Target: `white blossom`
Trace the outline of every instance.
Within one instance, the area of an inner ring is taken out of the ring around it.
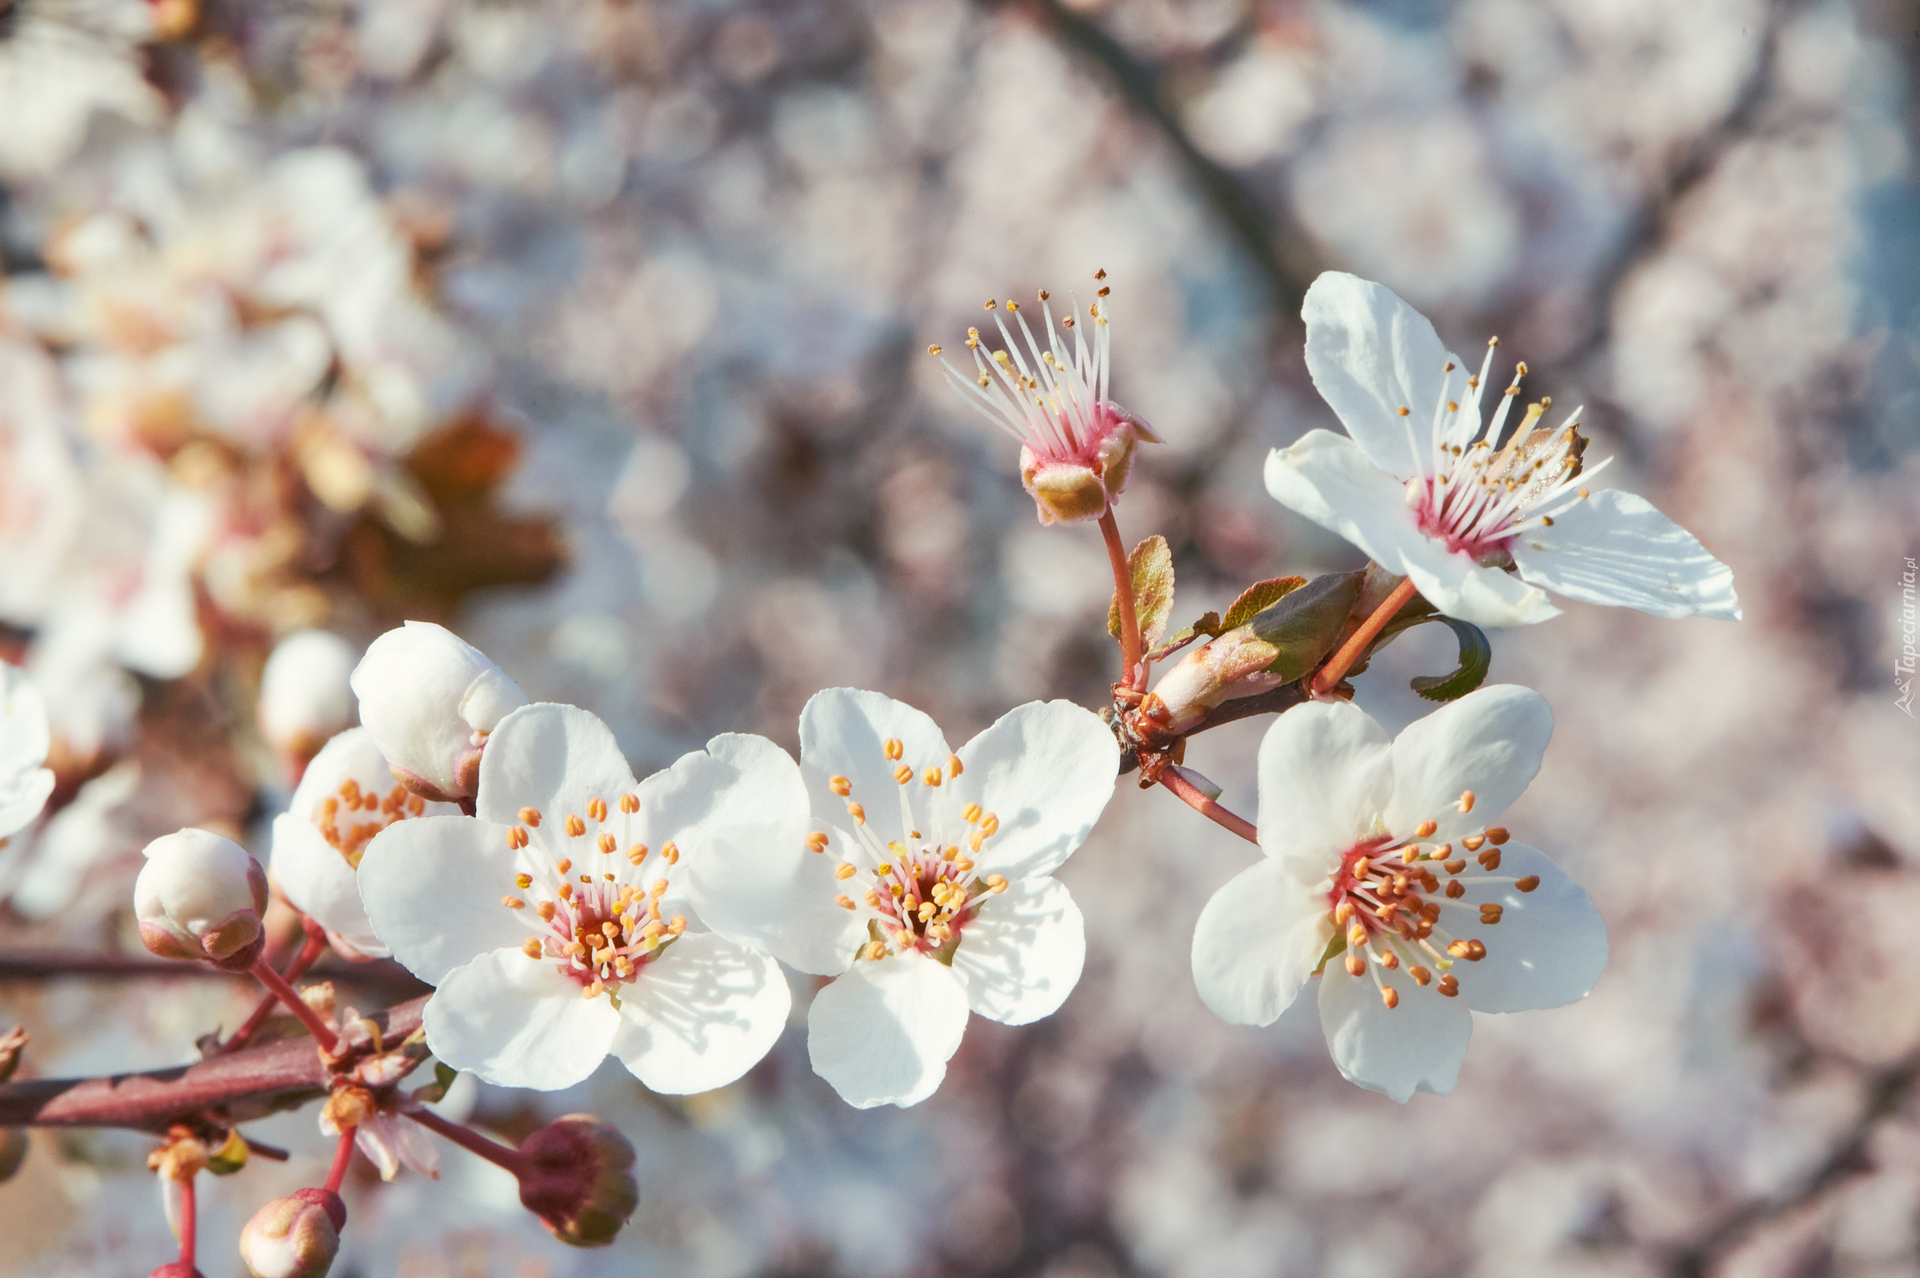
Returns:
[[[474,795],[477,784],[480,752],[488,734],[508,712],[528,703],[524,692],[487,657],[443,627],[431,623],[410,621],[377,637],[351,675],[351,685],[360,702],[360,718],[399,777],[430,797],[453,799]]]
[[[261,917],[266,908],[268,889],[264,871],[239,843],[205,830],[189,827],[150,842],[143,851],[147,859],[134,885],[134,904],[142,941],[151,951],[165,958],[207,958],[224,967],[245,969],[259,956],[263,938]]]
[[[1328,271],[1309,289],[1304,306],[1308,371],[1351,437],[1318,429],[1270,455],[1266,467],[1267,489],[1281,503],[1348,539],[1394,574],[1407,576],[1441,612],[1484,626],[1539,622],[1560,613],[1539,586],[1585,602],[1630,607],[1660,616],[1740,618],[1730,570],[1644,499],[1618,490],[1592,491],[1585,485],[1602,467],[1585,468],[1576,409],[1560,427],[1536,429],[1551,401],[1529,405],[1519,423],[1503,435],[1525,366],[1523,362],[1483,431],[1482,403],[1496,339],[1477,375],[1468,376],[1426,319],[1382,285]]]
[[[475,817],[431,816],[399,823],[374,838],[359,867],[359,887],[375,932],[401,963],[437,989],[423,1013],[428,1044],[438,1059],[496,1084],[557,1090],[586,1078],[610,1052],[655,1092],[693,1094],[738,1078],[767,1052],[785,1024],[790,994],[774,960],[703,929],[683,890],[687,866],[720,840],[761,840],[771,830],[804,825],[803,810],[781,811],[784,797],[765,786],[756,761],[772,745],[751,737],[721,737],[637,785],[606,725],[582,709],[545,703],[522,707],[498,721],[480,764]]]
[[[349,680],[356,662],[353,647],[337,635],[321,630],[303,630],[282,639],[272,651],[263,669],[257,714],[262,735],[277,751],[302,757],[312,756],[327,740],[354,725],[358,712]]]
[[[395,782],[387,762],[367,728],[353,728],[334,737],[312,758],[286,812],[274,820],[271,868],[274,880],[291,904],[323,925],[335,945],[369,957],[384,957],[390,952],[374,933],[360,898],[356,870],[371,840],[394,822],[412,817],[460,814],[456,805],[424,799]]]
[[[814,695],[801,714],[801,765],[769,745],[762,753],[763,786],[812,814],[811,823],[759,840],[722,840],[694,865],[693,891],[705,919],[721,933],[766,949],[802,971],[838,978],[816,995],[809,1017],[809,1052],[814,1068],[853,1106],[913,1105],[937,1090],[972,1011],[1007,1024],[1026,1024],[1055,1012],[1079,979],[1085,955],[1083,916],[1052,873],[1086,837],[1113,792],[1119,751],[1111,732],[1096,715],[1063,701],[1018,706],[955,753],[928,715],[880,694],[841,688]]]
[[[50,735],[45,705],[24,672],[15,666],[0,662],[0,841],[32,822],[39,815],[54,787],[54,774],[43,766],[50,747]]]
[[[1196,926],[1191,953],[1196,984],[1205,1003],[1229,1022],[1265,1026],[1277,1018],[1325,964],[1317,1001],[1334,1062],[1349,1080],[1404,1102],[1414,1091],[1451,1092],[1471,1033],[1471,1014],[1553,1007],[1583,998],[1603,970],[1608,952],[1604,926],[1585,892],[1538,850],[1513,841],[1494,821],[1522,793],[1539,768],[1553,720],[1544,698],[1529,689],[1503,684],[1481,689],[1408,726],[1396,739],[1349,702],[1315,702],[1288,711],[1271,727],[1260,748],[1258,837],[1266,859],[1235,876],[1210,899]]]

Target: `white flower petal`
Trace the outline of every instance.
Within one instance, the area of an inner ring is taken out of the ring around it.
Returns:
[[[1279,717],[1263,738],[1258,757],[1258,836],[1264,853],[1285,860],[1296,879],[1315,883],[1336,867],[1340,855],[1374,833],[1391,792],[1391,743],[1384,729],[1356,706],[1346,702],[1316,702],[1298,706]]]
[[[1524,792],[1539,768],[1552,733],[1553,717],[1545,698],[1533,690],[1515,685],[1485,686],[1409,725],[1392,744],[1392,796],[1385,808],[1385,826],[1397,837],[1408,838],[1425,819],[1437,822],[1433,840],[1448,841],[1491,824]],[[1457,811],[1463,791],[1472,790],[1476,800],[1469,814]]]
[[[339,851],[329,845],[311,823],[288,812],[275,818],[272,828],[271,874],[289,902],[368,957],[386,957],[390,952],[374,933],[360,897],[356,873]]]
[[[1097,715],[1068,701],[1029,702],[1002,716],[958,751],[964,770],[951,784],[954,810],[974,801],[998,818],[999,830],[985,841],[975,859],[978,874],[999,873],[1010,879],[1051,873],[1085,840],[1115,790],[1120,752],[1111,730]],[[921,801],[937,803],[939,798],[922,795]],[[945,756],[928,762],[945,765]]]
[[[1562,614],[1542,591],[1502,569],[1480,566],[1464,554],[1447,553],[1440,542],[1427,540],[1425,552],[1405,558],[1400,565],[1426,599],[1442,614],[1488,628],[1536,624]]]
[[[1377,465],[1357,442],[1332,432],[1314,429],[1288,448],[1271,450],[1263,473],[1269,493],[1280,503],[1353,543],[1382,565],[1400,573],[1399,563],[1428,554],[1447,555],[1445,549],[1420,532],[1407,502],[1404,480]]]
[[[54,774],[42,766],[51,745],[49,722],[42,697],[22,669],[0,662],[0,839],[23,828],[39,815],[55,784]]]
[[[791,999],[787,983],[774,959],[711,934],[688,934],[672,942],[660,956],[642,967],[639,979],[621,988],[621,1024],[611,1049],[650,1090],[663,1094],[693,1094],[732,1083],[765,1056],[785,1026]]]
[[[40,768],[11,779],[13,783],[0,790],[0,839],[24,828],[39,816],[54,788],[56,779],[52,770]]]
[[[1317,278],[1305,296],[1301,315],[1306,325],[1306,361],[1315,385],[1349,432],[1379,466],[1405,478],[1420,472],[1431,448],[1433,413],[1446,386],[1445,365],[1461,363],[1445,349],[1430,322],[1384,286],[1341,272],[1325,272]]]
[[[1380,973],[1399,995],[1399,1006],[1387,1009],[1371,976],[1352,977],[1341,963],[1330,963],[1323,975],[1319,999],[1321,1022],[1333,1061],[1349,1081],[1404,1103],[1417,1089],[1444,1095],[1452,1092],[1472,1033],[1471,1013],[1461,998],[1445,998],[1434,986],[1418,987],[1404,969]]]
[[[520,824],[519,811],[526,806],[538,811],[544,821],[563,822],[568,815],[585,815],[590,799],[598,798],[612,807],[621,795],[632,791],[637,783],[611,731],[598,717],[576,707],[545,702],[521,707],[502,718],[488,738],[482,758],[475,814],[482,820],[510,826]]]
[[[1280,861],[1267,859],[1237,874],[1209,900],[1195,927],[1191,958],[1195,983],[1203,1002],[1221,1018],[1233,1024],[1269,1025],[1293,1002],[1318,965],[1335,930],[1328,916],[1329,879],[1323,877],[1317,885],[1303,882]]]
[[[901,788],[892,775],[897,765],[884,755],[883,742],[896,738],[904,744],[903,760],[918,775],[926,766],[944,766],[950,751],[943,734],[931,718],[915,708],[876,692],[847,688],[832,688],[816,693],[804,707],[800,718],[801,768],[816,812],[824,819],[847,824],[844,803],[828,790],[828,778],[838,774],[846,777],[853,783],[849,801],[859,802],[883,843],[903,839],[897,791]]]
[[[862,1109],[888,1103],[908,1107],[930,1096],[944,1079],[947,1062],[961,1042],[969,1013],[966,992],[960,980],[948,967],[914,952],[859,962],[816,995],[809,1016],[809,1055],[813,1068],[850,1104]]]
[[[1479,962],[1455,964],[1461,1000],[1478,1012],[1509,1012],[1560,1006],[1585,997],[1604,970],[1609,950],[1604,924],[1586,892],[1543,853],[1531,846],[1510,842],[1502,847],[1497,882],[1481,875],[1461,875],[1467,893],[1459,901],[1475,912],[1446,910],[1440,923],[1457,934],[1479,938],[1487,947],[1487,956]],[[1504,910],[1499,924],[1484,927],[1473,920],[1480,904],[1498,903]],[[1520,893],[1511,880],[1538,875],[1540,885],[1531,893]]]
[[[1512,555],[1522,578],[1572,598],[1596,604],[1623,606],[1671,619],[1696,615],[1737,621],[1742,616],[1730,568],[1706,551],[1699,541],[1640,496],[1618,490],[1603,490],[1555,515],[1554,526],[1529,529],[1513,540]]]
[[[672,840],[681,852],[678,865],[664,870],[651,861],[643,876],[650,880],[658,869],[674,885],[668,893],[670,899],[694,865],[716,854],[715,846],[740,846],[752,849],[804,849],[806,836],[813,828],[801,772],[784,750],[763,737],[729,733],[709,741],[706,750],[687,753],[670,768],[648,778],[636,791],[640,807],[634,818],[633,837],[655,849]]]
[[[374,931],[403,965],[428,984],[439,984],[451,970],[487,951],[517,946],[532,933],[500,899],[511,893],[518,866],[515,853],[507,844],[507,831],[500,826],[459,815],[402,820],[375,837],[363,856],[357,876],[361,898]]]
[[[726,794],[752,797],[728,803],[736,820],[721,824],[700,819],[683,856],[690,900],[704,925],[741,944],[768,951],[802,971],[831,976],[845,970],[867,935],[863,918],[834,903],[847,888],[833,873],[843,858],[832,845],[823,853],[812,852],[804,842],[810,824],[800,769],[784,751],[766,739],[732,733],[709,741],[710,775],[724,777]]]
[[[533,960],[515,948],[489,951],[447,974],[425,1008],[423,1021],[429,1046],[436,1057],[458,1070],[470,1071],[493,1085],[551,1090],[563,1088],[588,1078],[607,1055],[620,1024],[620,1015],[605,997],[583,998],[580,986],[560,974],[552,959]]]
[[[976,916],[964,925],[951,967],[965,986],[972,1011],[1007,1025],[1025,1025],[1055,1012],[1079,981],[1085,957],[1084,919],[1065,886],[1050,877],[1011,880],[1006,891],[983,901]]]

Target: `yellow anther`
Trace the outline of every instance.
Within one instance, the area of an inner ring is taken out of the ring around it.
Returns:
[[[1463,858],[1455,860],[1443,862],[1443,868],[1451,875],[1457,875],[1466,869],[1467,861]]]
[[[543,946],[540,940],[533,938],[528,938],[522,945],[521,950],[528,958],[537,959],[543,956]]]
[[[1458,899],[1465,895],[1465,885],[1458,878],[1448,882],[1444,894],[1450,899]]]
[[[668,890],[669,882],[666,878],[658,878],[650,886],[650,895],[657,897],[663,895]]]
[[[823,853],[829,843],[829,836],[826,832],[816,831],[808,835],[806,844],[810,851],[817,853]]]
[[[1365,962],[1358,955],[1350,953],[1345,956],[1344,964],[1350,975],[1357,977],[1362,976],[1365,971]]]
[[[1465,850],[1469,852],[1478,852],[1486,841],[1483,835],[1471,835],[1462,838],[1461,843]]]
[[[913,770],[911,766],[901,763],[894,769],[893,776],[897,783],[903,785],[907,784],[913,778]]]
[[[974,868],[974,862],[967,858],[962,857],[954,862],[955,868],[959,871],[963,873],[970,871]]]
[[[938,768],[929,766],[925,769],[922,776],[923,783],[930,787],[937,787],[941,785],[943,780],[943,772]]]
[[[637,813],[640,806],[637,795],[629,793],[621,795],[618,802],[620,811],[625,814],[631,815]]]
[[[1502,853],[1498,846],[1485,848],[1476,858],[1483,868],[1490,872],[1498,869],[1501,863]]]
[[[836,775],[829,779],[829,787],[836,796],[843,798],[850,794],[851,782],[846,776]]]
[[[889,862],[882,862],[877,867],[876,872],[879,876],[884,877],[890,875],[893,871],[893,865]]]
[[[530,828],[538,828],[541,821],[541,815],[537,810],[530,807],[523,807],[518,814],[520,823]]]
[[[1421,851],[1418,845],[1409,844],[1402,850],[1401,857],[1403,864],[1411,864],[1421,856]]]
[[[903,742],[897,738],[887,738],[883,744],[883,751],[887,760],[897,762],[903,758],[904,750]]]
[[[1343,926],[1349,922],[1357,912],[1357,906],[1350,900],[1343,900],[1334,913],[1334,920],[1337,925]]]
[[[923,923],[930,920],[936,911],[937,907],[933,902],[924,902],[915,913]]]
[[[592,882],[592,878],[590,874],[582,874],[578,876],[580,883],[590,885]]]
[[[1483,903],[1479,908],[1481,924],[1490,926],[1499,924],[1504,910],[1500,905],[1493,903]]]
[[[1540,877],[1536,875],[1528,875],[1516,881],[1515,886],[1521,893],[1529,893],[1537,889],[1540,883]]]
[[[853,877],[857,872],[857,867],[849,862],[844,862],[835,869],[835,878],[843,880]]]
[[[863,953],[868,960],[877,960],[885,956],[887,950],[883,942],[874,941],[865,946]]]
[[[1462,791],[1458,804],[1458,811],[1463,814],[1471,812],[1475,802],[1475,795],[1471,789]]]
[[[577,816],[570,814],[566,817],[565,825],[566,833],[571,837],[579,837],[585,834],[585,823]]]
[[[572,883],[563,882],[559,885],[558,894],[565,900],[571,900],[574,892]]]
[[[538,903],[535,911],[543,921],[550,921],[557,915],[557,907],[550,901]]]
[[[962,815],[963,821],[969,825],[976,823],[982,816],[982,808],[976,803],[969,803],[963,808]]]
[[[942,347],[937,344],[930,344],[927,349],[929,354],[936,357],[942,353]]]
[[[1406,417],[1410,415],[1410,409],[1406,406],[1399,406],[1396,411],[1398,416],[1402,417]]]
[[[1496,846],[1505,844],[1510,839],[1510,833],[1506,828],[1497,826],[1488,828],[1485,832],[1487,840]]]
[[[870,906],[878,909],[882,903],[882,898],[877,890],[869,890],[865,896],[866,903]]]
[[[841,895],[836,898],[836,903],[843,908],[851,911],[857,909],[856,904],[849,896]]]
[[[1447,946],[1447,953],[1454,958],[1458,959],[1467,958],[1471,952],[1471,943],[1465,940],[1455,940]]]
[[[950,844],[944,850],[941,855],[943,860],[950,862],[955,861],[959,855],[959,846],[956,844]]]
[[[999,830],[999,822],[996,814],[986,813],[981,822],[980,828],[982,835],[991,836]]]
[[[950,754],[947,760],[946,767],[948,775],[952,777],[959,777],[964,771],[963,763],[957,754]]]
[[[854,802],[847,805],[847,812],[857,824],[865,825],[865,813],[864,808],[861,804]]]
[[[601,981],[596,980],[582,989],[582,999],[592,999],[604,992],[605,988]]]
[[[596,966],[610,962],[614,952],[609,946],[592,950],[591,962]]]
[[[529,842],[529,836],[525,828],[517,826],[509,828],[507,834],[507,842],[510,849],[515,851],[525,848]]]
[[[1352,875],[1355,880],[1367,878],[1371,865],[1371,859],[1365,855],[1356,860],[1352,868]]]
[[[661,854],[665,858],[669,865],[677,864],[680,854],[679,850],[674,842],[670,841],[662,845]]]
[[[1383,966],[1390,970],[1399,968],[1401,961],[1396,951],[1388,950],[1381,955],[1381,962]]]
[[[677,915],[668,920],[667,930],[671,935],[678,936],[685,932],[688,925],[686,917]]]
[[[608,815],[608,809],[605,801],[595,796],[588,802],[587,809],[589,817],[597,822],[604,822]]]
[[[532,882],[531,876],[523,873],[516,876],[515,881],[516,887],[522,890],[530,889]]]
[[[508,895],[501,898],[501,904],[511,910],[517,910],[525,908],[527,902],[517,897]]]
[[[570,871],[573,863],[567,858],[561,858],[556,865],[557,870],[564,875]]]
[[[1397,1007],[1399,1000],[1398,992],[1391,985],[1382,985],[1381,990],[1381,997],[1384,1004],[1389,1010]]]
[[[1437,823],[1431,820],[1427,820],[1420,823],[1415,830],[1415,837],[1423,839],[1430,837],[1437,831]]]
[[[605,935],[610,938],[617,936],[621,929],[619,922],[611,920],[603,922],[600,931]]]
[[[1409,973],[1418,985],[1425,987],[1432,981],[1431,973],[1426,967],[1416,965],[1409,968]]]
[[[617,851],[617,841],[612,833],[606,831],[599,836],[598,843],[599,850],[604,854],[610,855]]]
[[[1001,875],[991,875],[986,879],[987,890],[992,893],[997,894],[1005,892],[1009,886],[1008,881]]]
[[[626,850],[626,857],[632,865],[637,866],[643,862],[649,853],[647,846],[643,844],[636,844]]]
[[[1367,943],[1367,932],[1364,926],[1355,921],[1348,930],[1347,939],[1349,945],[1356,948],[1363,946]]]

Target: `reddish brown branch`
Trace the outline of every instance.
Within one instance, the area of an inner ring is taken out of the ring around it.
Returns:
[[[188,1123],[209,1110],[221,1111],[231,1121],[243,1121],[316,1098],[326,1091],[329,1075],[310,1038],[272,1042],[191,1065],[139,1073],[79,1079],[34,1079],[0,1086],[0,1126],[120,1127],[163,1132],[173,1123]],[[425,997],[373,1015],[386,1043],[394,1044],[419,1028]]]

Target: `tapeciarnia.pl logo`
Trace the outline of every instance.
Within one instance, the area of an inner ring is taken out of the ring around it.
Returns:
[[[1902,582],[1899,622],[1901,637],[1901,648],[1894,665],[1894,675],[1897,693],[1896,706],[1911,717],[1914,716],[1915,691],[1914,686],[1917,652],[1916,595],[1916,559],[1906,556]]]

